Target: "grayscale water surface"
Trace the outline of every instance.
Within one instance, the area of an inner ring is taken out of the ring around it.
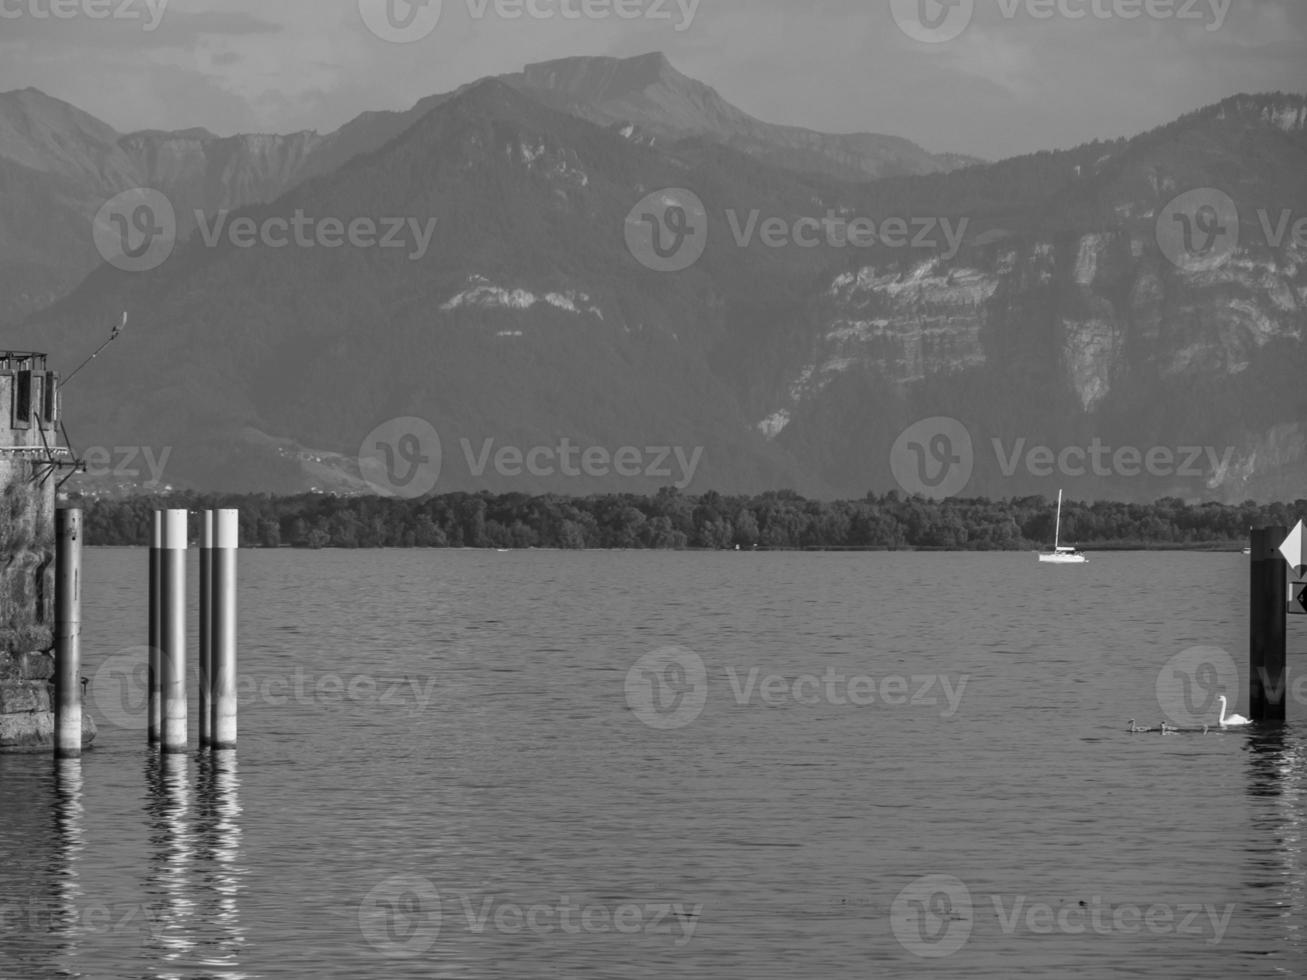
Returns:
[[[1245,671],[1247,559],[1238,555],[1106,554],[1083,567],[1047,568],[1029,554],[736,554],[393,552],[244,552],[240,559],[240,744],[236,753],[159,760],[146,748],[130,686],[112,658],[145,642],[144,551],[92,550],[86,556],[84,664],[102,734],[82,761],[55,766],[49,757],[0,757],[0,977],[710,977],[1029,976],[1272,977],[1306,972],[1307,704],[1291,702],[1289,727],[1273,732],[1127,735],[1126,720],[1159,724],[1158,672],[1193,645],[1224,647]],[[692,650],[707,665],[707,699],[695,718],[667,730],[646,726],[627,698],[628,669],[668,645]],[[1304,672],[1304,621],[1290,623],[1291,681]],[[872,678],[853,705],[843,679]],[[1233,709],[1247,712],[1246,675]],[[930,874],[922,894],[897,895]]]

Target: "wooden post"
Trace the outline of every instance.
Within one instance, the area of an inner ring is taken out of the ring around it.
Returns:
[[[81,593],[80,595],[83,515],[81,509],[63,508],[56,511],[57,552],[56,557],[56,627],[57,633],[55,679],[55,757],[60,758],[77,758],[81,757],[82,727],[80,625]]]
[[[1249,688],[1249,717],[1253,722],[1285,721],[1286,703],[1287,566],[1278,549],[1288,534],[1287,528],[1277,526],[1253,530],[1251,541],[1251,573]]]
[[[213,717],[211,733],[211,747],[216,750],[235,749],[237,739],[237,650],[236,637],[237,615],[237,552],[239,540],[239,511],[227,509],[215,513],[211,574],[213,595],[211,613],[212,644],[211,655],[214,670]]]
[[[162,676],[160,659],[162,606],[160,573],[163,526],[163,513],[157,509],[153,513],[151,544],[149,551],[148,668],[147,674],[148,726],[148,742],[153,745],[161,741],[162,700],[161,690]]]
[[[211,741],[213,714],[211,702],[212,692],[212,558],[214,511],[205,509],[200,516],[199,561],[199,731],[199,744],[201,749],[209,747]]]
[[[168,510],[164,517],[161,569],[162,603],[161,630],[161,652],[163,708],[162,729],[162,748],[165,753],[185,753],[187,748],[186,603],[186,555],[188,544],[188,512],[184,510]]]

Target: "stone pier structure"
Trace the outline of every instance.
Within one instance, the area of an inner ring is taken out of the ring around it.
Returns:
[[[57,486],[74,461],[59,432],[60,392],[58,374],[47,370],[45,354],[0,351],[0,752],[53,751],[53,700],[55,613],[55,515]],[[93,740],[96,728],[88,713],[84,713],[83,746]]]

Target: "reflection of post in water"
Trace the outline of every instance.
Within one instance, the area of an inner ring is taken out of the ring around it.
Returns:
[[[238,900],[244,871],[240,864],[240,822],[239,784],[236,751],[216,750],[200,756],[197,789],[195,839],[197,913],[199,921],[206,926],[206,935],[200,940],[199,959],[205,966],[222,968],[236,975],[245,938],[240,922]]]
[[[1262,914],[1280,920],[1278,931],[1282,931],[1285,954],[1291,958],[1307,954],[1307,940],[1301,934],[1301,923],[1307,919],[1307,868],[1304,864],[1304,831],[1307,827],[1307,819],[1304,815],[1304,781],[1307,768],[1307,752],[1301,735],[1290,728],[1275,726],[1250,733],[1247,795],[1250,799],[1249,888],[1274,891],[1261,904]]]
[[[158,755],[151,753],[147,760],[148,811],[150,818],[149,874],[144,888],[150,896],[153,916],[157,929],[150,942],[163,961],[172,962],[186,955],[195,944],[190,932],[194,915],[194,901],[190,895],[190,866],[193,860],[193,843],[188,825],[190,803],[189,758],[182,754]]]
[[[54,883],[56,916],[50,926],[61,938],[57,958],[64,960],[64,967],[69,976],[75,974],[74,966],[78,953],[79,924],[83,893],[78,867],[85,844],[83,821],[84,806],[82,801],[83,779],[80,757],[55,759],[54,767],[55,788],[54,811],[56,855]]]

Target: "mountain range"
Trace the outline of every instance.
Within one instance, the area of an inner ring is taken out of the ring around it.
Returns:
[[[366,112],[332,133],[255,134],[220,137],[203,128],[123,134],[74,107],[33,89],[0,94],[0,322],[48,306],[89,273],[100,259],[83,229],[107,198],[130,188],[147,187],[163,192],[176,207],[183,237],[194,229],[193,214],[271,202],[309,178],[333,172],[351,159],[378,150],[459,92],[428,96],[406,112]],[[602,124],[631,124],[668,141],[695,136],[721,141],[761,159],[797,169],[851,179],[938,172],[979,162],[957,154],[933,155],[905,139],[867,134],[836,136],[760,122],[725,102],[713,89],[681,74],[659,53],[632,59],[576,58],[534,65],[501,80],[542,103]]]
[[[1281,94],[1232,97],[1146,134],[991,163],[933,154],[893,136],[834,136],[761,123],[654,55],[626,60],[570,58],[428,98],[407,112],[365,114],[334,133],[219,138],[203,130],[125,135],[32,89],[0,96],[0,309],[6,347],[48,350],[66,371],[97,347],[124,309],[131,327],[67,389],[64,408],[75,446],[150,447],[172,485],[238,490],[366,491],[356,458],[365,435],[391,418],[428,419],[442,438],[441,490],[651,491],[690,474],[685,464],[577,477],[489,463],[498,451],[568,445],[698,460],[686,490],[794,489],[817,497],[932,488],[930,457],[968,478],[949,492],[1006,497],[1066,490],[1086,497],[1222,499],[1296,497],[1307,468],[1305,412],[1307,269],[1307,97]],[[89,226],[106,199],[137,186],[164,194],[177,212],[177,247],[156,267],[133,273],[100,261]],[[394,220],[398,248],[247,247],[234,228],[292,228],[296,221]],[[702,234],[702,257],[673,272],[637,243],[646,221],[662,236]],[[935,418],[954,419],[943,442]]]

